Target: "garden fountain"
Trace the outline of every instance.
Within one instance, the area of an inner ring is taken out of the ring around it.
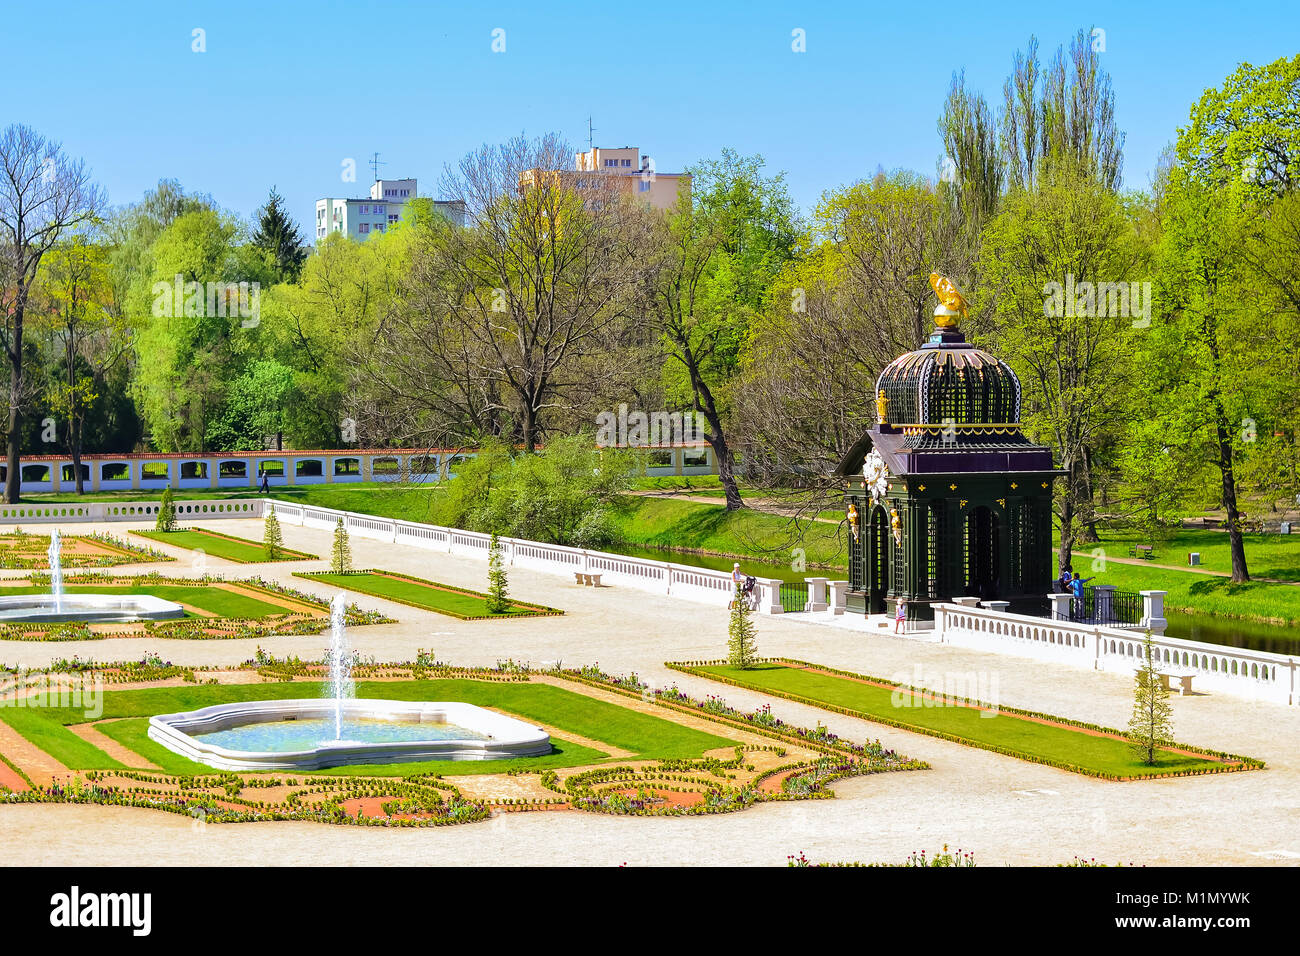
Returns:
[[[342,740],[343,701],[355,698],[355,682],[352,677],[352,666],[353,662],[346,635],[346,605],[342,591],[331,600],[330,608],[331,645],[327,657],[329,680],[325,687],[328,697],[333,701],[336,741]]]
[[[182,605],[149,595],[109,594],[81,594],[65,595],[61,554],[62,546],[60,530],[56,527],[51,531],[48,555],[51,591],[47,594],[0,596],[0,623],[123,622],[182,618],[185,612]]]
[[[50,568],[51,590],[55,612],[61,614],[63,610],[63,581],[61,561],[61,538],[60,531],[57,527],[52,530],[50,538],[50,544],[47,554]]]
[[[352,671],[355,659],[347,638],[345,597],[339,592],[330,603],[330,644],[324,659],[326,674],[321,696],[314,699],[254,700],[215,705],[188,712],[150,717],[148,737],[190,759],[222,770],[313,770],[349,764],[382,764],[436,760],[480,760],[538,756],[552,752],[549,733],[515,718],[463,702],[429,702],[358,698]]]

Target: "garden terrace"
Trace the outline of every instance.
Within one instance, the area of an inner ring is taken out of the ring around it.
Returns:
[[[142,637],[192,639],[249,638],[278,635],[320,633],[328,624],[329,605],[320,599],[277,584],[260,581],[230,581],[210,579],[166,578],[156,575],[125,577],[106,575],[78,575],[65,578],[65,594],[150,595],[180,604],[186,616],[178,620],[93,624],[75,622],[43,624],[17,621],[0,627],[0,640],[76,640]],[[35,574],[25,584],[10,578],[0,588],[0,596],[49,593],[48,580]],[[391,622],[389,618],[351,606],[348,610],[348,625]]]
[[[725,812],[772,800],[830,798],[829,783],[841,777],[923,767],[876,745],[858,746],[794,727],[769,733],[724,705],[706,709],[677,694],[672,704],[627,693],[627,682],[594,671],[536,674],[517,668],[493,671],[424,666],[426,662],[377,668],[396,677],[358,681],[358,697],[411,701],[460,700],[536,724],[549,732],[555,749],[549,755],[502,760],[361,765],[319,771],[218,773],[168,750],[148,737],[149,716],[236,701],[290,699],[317,685],[314,665],[300,678],[252,684],[194,684],[166,676],[147,686],[105,692],[101,715],[88,722],[81,707],[0,707],[0,748],[14,755],[5,801],[117,803],[199,815],[209,822],[282,819],[393,825],[431,825],[480,819],[490,810],[568,809],[639,815],[672,815]]]
[[[318,556],[282,547],[278,558],[267,557],[264,545],[260,542],[210,530],[194,528],[171,531],[133,531],[132,533],[157,542],[197,551],[237,563],[261,563],[275,561],[293,561],[316,560]]]
[[[1179,743],[1162,750],[1154,766],[1139,761],[1121,731],[1045,714],[988,704],[966,698],[969,688],[956,695],[936,688],[920,688],[798,661],[778,659],[744,670],[719,662],[691,665],[669,664],[673,669],[851,716],[1091,776],[1112,780],[1130,780],[1259,769],[1264,763],[1252,758],[1218,753]]]
[[[107,534],[69,535],[61,538],[61,560],[63,568],[101,568],[149,562],[167,562],[175,559],[152,548],[136,545]],[[15,530],[0,534],[0,569],[15,569],[32,570],[49,568],[48,553],[51,536]]]
[[[321,572],[295,572],[295,576],[378,597],[465,620],[561,615],[564,611],[511,598],[509,606],[504,611],[494,612],[488,609],[489,596],[484,593],[434,582],[396,572],[372,570],[341,573]]]

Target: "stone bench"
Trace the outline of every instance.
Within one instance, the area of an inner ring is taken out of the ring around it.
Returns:
[[[1173,669],[1157,671],[1165,690],[1173,690],[1172,683],[1178,682],[1179,695],[1183,697],[1192,693],[1192,681],[1195,673],[1189,670]]]
[[[601,587],[601,573],[592,573],[574,572],[575,578],[575,583],[586,586],[587,585],[597,587]]]

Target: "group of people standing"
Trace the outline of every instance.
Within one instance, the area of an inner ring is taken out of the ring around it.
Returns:
[[[1090,581],[1096,579],[1092,577],[1083,580],[1077,571],[1073,571],[1067,566],[1061,570],[1060,575],[1055,583],[1058,593],[1068,593],[1072,595],[1071,619],[1082,619],[1084,615],[1084,586]]]

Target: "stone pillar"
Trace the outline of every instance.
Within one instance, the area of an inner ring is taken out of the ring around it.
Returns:
[[[841,615],[845,613],[846,607],[846,599],[849,581],[829,581],[830,590],[827,612],[832,615]]]
[[[1093,587],[1095,601],[1094,610],[1097,622],[1103,624],[1114,622],[1114,609],[1113,594],[1116,586],[1106,585],[1099,585]]]
[[[983,608],[1000,613],[1007,613],[1008,611],[1010,602],[997,600],[983,602]]]
[[[759,609],[761,613],[770,615],[783,614],[783,608],[780,598],[780,587],[782,580],[773,578],[771,579],[758,579],[758,585],[760,589],[760,602]]]
[[[1048,595],[1053,620],[1069,620],[1072,597],[1069,593],[1053,593]]]
[[[808,599],[803,610],[814,612],[822,612],[827,610],[826,589],[829,579],[824,577],[810,577],[804,579],[808,586]]]
[[[1155,590],[1145,590],[1140,592],[1143,599],[1143,614],[1141,622],[1144,628],[1150,628],[1153,635],[1162,636],[1168,623],[1163,612],[1163,602],[1167,591]]]
[[[960,596],[951,598],[951,603],[967,607],[979,607],[979,597],[971,596]]]

